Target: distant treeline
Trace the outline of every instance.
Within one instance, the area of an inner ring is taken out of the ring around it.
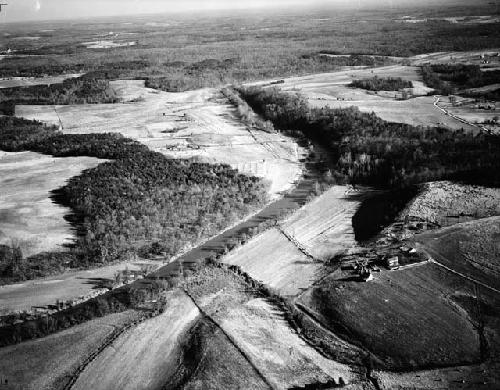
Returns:
[[[55,192],[53,196],[56,201],[71,208],[79,227],[79,234],[70,254],[58,254],[48,253],[23,259],[13,256],[7,258],[18,263],[0,265],[1,277],[10,280],[15,280],[38,277],[60,270],[63,259],[70,260],[73,267],[105,263],[138,255],[145,256],[156,254],[174,255],[181,249],[203,238],[209,237],[264,203],[267,197],[266,187],[259,178],[242,175],[227,165],[198,163],[187,160],[174,160],[152,151],[142,144],[117,134],[88,134],[66,135],[35,122],[9,117],[0,117],[0,149],[7,151],[32,151],[61,157],[68,156],[88,156],[106,159],[112,159],[69,180],[68,184]]]
[[[350,87],[359,88],[372,91],[399,91],[403,89],[409,88],[413,88],[412,82],[398,77],[396,78],[388,77],[390,78],[381,78],[376,76],[368,79],[361,79],[353,80],[349,85]]]
[[[433,180],[482,178],[486,183],[500,185],[500,137],[483,133],[476,135],[462,130],[456,131],[440,128],[411,126],[406,124],[386,122],[373,114],[363,113],[353,107],[345,109],[319,108],[310,108],[306,99],[297,94],[285,93],[276,88],[263,89],[258,87],[238,88],[242,96],[254,110],[265,118],[272,121],[276,129],[299,131],[311,138],[319,140],[331,151],[333,159],[337,161],[334,176],[338,182],[360,183],[387,188],[402,188],[414,184]]]
[[[0,115],[14,115],[15,105],[23,104],[52,105],[80,104],[89,103],[114,103],[118,101],[115,91],[110,86],[108,80],[86,77],[81,78],[74,78],[68,79],[61,83],[49,85],[39,85],[24,87],[19,87],[0,89]]]
[[[492,84],[500,83],[500,70],[482,71],[479,65],[451,64],[439,64],[435,65],[425,65],[421,67],[421,72],[425,84],[434,89],[436,93],[443,95],[455,94],[461,90],[469,88],[477,88]]]

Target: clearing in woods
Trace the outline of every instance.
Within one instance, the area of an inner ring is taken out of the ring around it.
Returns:
[[[71,210],[53,202],[51,198],[51,191],[59,188],[65,185],[67,180],[80,174],[83,170],[95,167],[106,160],[88,157],[70,157],[58,158],[31,152],[19,152],[13,153],[0,151],[0,244],[9,245],[19,245],[24,256],[28,256],[45,251],[63,251],[63,244],[70,244],[74,238],[74,229],[64,218]]]
[[[52,106],[16,106],[16,116],[39,120],[45,123],[58,125],[62,124],[63,132],[69,134],[88,133],[118,132],[128,137],[138,140],[152,149],[174,158],[188,158],[195,157],[204,162],[226,163],[244,173],[263,177],[270,182],[270,194],[277,197],[280,192],[290,189],[302,171],[302,166],[299,162],[305,152],[291,139],[276,133],[270,133],[247,128],[236,118],[234,108],[214,89],[205,89],[180,93],[168,93],[144,87],[144,80],[119,80],[110,83],[123,102],[115,104],[103,104]]]

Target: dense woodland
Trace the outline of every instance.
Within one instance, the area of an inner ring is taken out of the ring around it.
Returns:
[[[500,137],[481,133],[477,135],[463,131],[453,131],[441,128],[417,127],[405,124],[386,122],[373,114],[363,113],[354,107],[346,109],[318,108],[310,108],[306,99],[296,94],[285,93],[276,88],[263,89],[258,87],[238,88],[242,96],[254,110],[273,123],[276,129],[300,131],[308,137],[319,140],[330,149],[336,164],[335,178],[341,182],[361,183],[386,188],[403,188],[416,183],[446,179],[468,179],[479,177],[491,184],[500,185]]]
[[[421,73],[424,81],[429,87],[434,88],[435,92],[442,95],[456,94],[462,90],[469,88],[477,88],[492,84],[500,83],[500,70],[482,71],[479,65],[451,64],[426,65],[421,68]]]
[[[355,88],[359,88],[371,91],[399,91],[408,88],[413,88],[412,82],[398,77],[396,78],[388,77],[390,78],[381,78],[376,76],[368,79],[363,79],[353,80],[348,86]]]
[[[85,76],[86,77],[68,79],[59,84],[47,85],[40,85],[0,89],[0,115],[14,115],[15,104],[30,104],[41,105],[50,104],[59,105],[74,104],[97,103],[114,103],[118,101],[115,91],[110,86],[108,80],[101,79]]]
[[[180,17],[165,26],[163,20],[147,20],[158,25],[146,26],[143,20],[131,20],[132,25],[115,25],[113,29],[118,36],[135,33],[136,46],[97,50],[85,48],[82,42],[95,40],[109,33],[109,24],[84,22],[75,24],[65,30],[65,34],[35,31],[31,33],[44,39],[25,41],[16,38],[28,32],[9,31],[11,35],[2,42],[2,49],[11,48],[22,56],[4,58],[0,63],[0,77],[58,75],[62,73],[91,72],[95,78],[115,79],[120,78],[148,79],[148,85],[170,91],[175,91],[262,79],[331,71],[343,66],[376,66],[390,63],[391,59],[383,56],[397,56],[402,57],[431,52],[454,50],[478,50],[485,48],[500,47],[499,24],[456,24],[435,20],[417,24],[396,22],[401,12],[379,14],[375,11],[325,10],[319,13],[301,14],[286,13],[277,15],[251,13],[200,18],[194,15]],[[420,12],[438,13],[439,7],[430,10],[421,8]],[[478,7],[474,7],[474,12],[488,12]],[[330,57],[324,54],[343,55],[347,57]],[[28,61],[21,55],[34,55]],[[461,14],[468,10],[456,10]]]
[[[74,267],[106,263],[139,255],[162,254],[171,256],[187,245],[214,234],[265,202],[267,196],[266,189],[260,179],[243,175],[226,165],[197,163],[186,160],[171,160],[159,153],[150,151],[146,146],[117,134],[66,135],[35,122],[9,117],[0,117],[0,149],[7,151],[21,151],[28,150],[58,156],[88,156],[114,160],[102,164],[71,179],[66,186],[54,192],[53,196],[56,201],[71,208],[80,233],[70,254],[63,255],[66,260],[71,260]],[[61,255],[48,253],[21,260],[14,256],[7,256],[0,268],[3,273],[1,277],[12,280],[38,277],[52,272],[59,271],[62,263]],[[19,262],[13,265],[7,263],[14,260]]]

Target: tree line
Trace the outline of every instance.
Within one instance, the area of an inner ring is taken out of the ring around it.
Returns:
[[[64,206],[70,207],[78,227],[78,236],[69,254],[46,253],[20,260],[12,256],[7,257],[17,261],[14,267],[4,263],[2,277],[11,281],[38,277],[59,271],[65,261],[70,261],[72,267],[83,267],[92,264],[103,264],[118,260],[154,254],[173,255],[186,246],[216,233],[265,203],[267,196],[267,188],[259,178],[243,175],[227,165],[199,163],[188,160],[174,160],[152,151],[142,144],[118,134],[89,134],[67,135],[36,122],[10,117],[0,117],[0,149],[7,151],[33,151],[60,157],[71,156],[88,156],[111,160],[70,179],[68,184],[53,192],[53,199]]]
[[[46,85],[39,85],[24,87],[17,87],[0,89],[0,115],[14,115],[15,105],[23,104],[27,104],[31,105],[35,104],[40,105],[52,104],[57,105],[94,103],[112,103],[119,102],[115,92],[111,87],[108,80],[89,77],[67,79],[60,84]]]
[[[443,179],[464,180],[482,179],[486,184],[495,185],[500,184],[500,137],[484,133],[474,134],[461,130],[449,130],[444,128],[422,127],[384,121],[372,113],[364,113],[353,107],[344,109],[320,108],[311,108],[304,97],[297,94],[285,93],[276,88],[243,87],[238,89],[241,95],[255,111],[273,123],[276,129],[300,131],[308,137],[319,141],[330,150],[336,165],[333,175],[338,182],[347,182],[365,184],[385,188],[404,188],[416,183]]]
[[[421,67],[421,73],[425,84],[434,89],[436,94],[445,95],[455,94],[461,90],[469,88],[476,88],[500,82],[500,70],[482,71],[479,65],[453,64],[436,64],[434,65],[425,65]]]
[[[409,88],[413,88],[413,84],[411,81],[400,78],[399,77],[395,78],[390,77],[388,78],[381,78],[376,76],[368,79],[357,79],[352,81],[348,86],[355,88],[359,88],[371,91],[398,91]]]

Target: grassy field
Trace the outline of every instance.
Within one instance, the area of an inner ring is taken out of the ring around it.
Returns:
[[[274,196],[290,187],[301,171],[299,160],[302,156],[303,152],[292,139],[276,134],[272,134],[244,127],[237,119],[233,107],[214,89],[205,89],[180,93],[161,92],[144,87],[144,81],[124,80],[111,82],[111,86],[124,103],[112,104],[54,106],[16,106],[16,115],[29,119],[34,119],[50,124],[62,124],[64,133],[69,134],[116,132],[137,140],[155,150],[174,158],[196,158],[202,161],[226,163],[244,173],[260,176],[268,180],[271,184],[269,191]]]
[[[453,226],[415,236],[415,241],[422,244],[424,249],[439,262],[455,271],[481,282],[500,291],[500,217],[493,217],[457,224]]]
[[[108,291],[102,285],[107,282],[114,282],[115,273],[126,269],[139,271],[144,266],[155,266],[159,263],[143,260],[139,260],[134,262],[125,262],[113,265],[101,267],[95,269],[78,271],[73,271],[50,277],[8,285],[0,286],[0,314],[18,311],[29,311],[34,306],[44,307],[48,305],[54,305],[57,300],[63,301],[75,299],[82,296],[87,296],[97,289],[101,291]]]
[[[179,346],[186,333],[199,317],[200,313],[194,304],[181,292],[172,292],[167,298],[167,308],[163,314],[148,320],[129,330],[122,335],[100,354],[80,375],[72,388],[77,389],[108,389],[112,388],[133,389],[162,389],[176,369],[180,352]]]
[[[83,74],[66,74],[64,75],[57,76],[37,77],[39,78],[31,77],[16,77],[6,78],[0,79],[0,89],[4,88],[21,87],[37,85],[46,85],[62,83],[66,79],[79,77]]]
[[[281,295],[294,296],[308,288],[325,273],[321,263],[316,263],[304,254],[281,232],[277,228],[272,228],[251,240],[246,244],[233,251],[221,259],[224,263],[238,266],[254,278],[277,290]]]
[[[410,369],[424,367],[476,362],[480,357],[480,349],[479,336],[466,310],[457,305],[449,297],[458,294],[473,294],[471,285],[461,278],[432,264],[426,264],[402,270],[389,272],[385,271],[374,275],[375,279],[367,283],[337,277],[333,274],[318,286],[309,291],[301,297],[300,302],[317,316],[323,324],[338,331],[350,340],[362,344],[390,367]]]
[[[352,187],[344,186],[335,186],[303,207],[282,223],[283,230],[303,246],[308,252],[318,259],[326,261],[339,254],[354,248],[357,244],[355,239],[352,220],[363,199],[369,195],[362,192],[353,191]]]
[[[51,191],[62,187],[69,178],[79,174],[84,170],[94,167],[106,160],[100,160],[96,158],[84,157],[56,158],[31,152],[11,153],[0,151],[0,187],[2,191],[0,199],[0,244],[10,245],[14,243],[20,246],[24,256],[29,256],[43,251],[64,250],[63,244],[70,244],[74,236],[73,227],[63,218],[71,211],[51,201]]]
[[[101,319],[93,320],[39,340],[30,341],[0,349],[0,378],[8,379],[8,386],[2,385],[2,389],[51,390],[63,389],[69,378],[90,354],[96,350],[115,329],[136,320],[141,316],[141,312],[131,311],[110,315]]]
[[[257,296],[242,279],[229,272],[215,268],[209,268],[204,270],[187,283],[187,288],[204,312],[211,316],[221,328],[245,354],[252,363],[274,388],[285,389],[328,382],[334,380],[338,383],[340,377],[357,388],[371,388],[365,381],[362,369],[350,367],[325,358],[303,340],[289,325],[280,309],[266,300]]]
[[[313,107],[345,108],[355,106],[364,112],[375,112],[380,118],[392,122],[404,123],[412,125],[447,127],[451,129],[476,129],[472,126],[468,126],[462,122],[447,115],[434,105],[435,98],[431,96],[422,96],[432,91],[423,84],[416,67],[397,65],[371,69],[352,69],[320,74],[284,79],[284,83],[278,86],[283,89],[289,91],[297,91],[304,95]],[[414,85],[413,93],[416,97],[406,100],[400,100],[402,94],[398,92],[375,92],[352,88],[347,86],[355,79],[370,78],[376,76],[383,77],[400,77],[405,80],[412,81]]]

